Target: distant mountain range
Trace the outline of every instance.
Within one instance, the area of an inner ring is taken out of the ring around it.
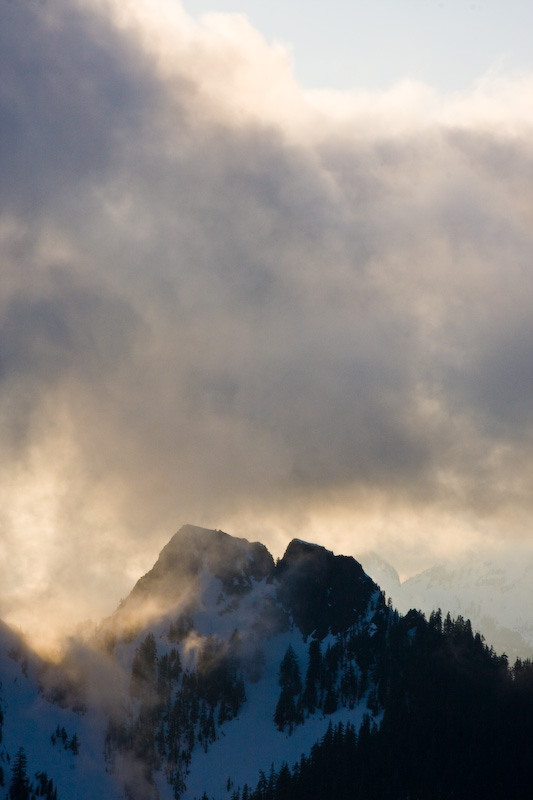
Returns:
[[[532,658],[533,651],[533,558],[518,551],[511,555],[507,554],[496,561],[472,554],[449,564],[436,565],[401,583],[396,569],[380,556],[372,552],[360,554],[358,559],[365,569],[392,600],[395,608],[404,613],[413,608],[422,610],[426,615],[439,608],[445,613],[449,611],[454,617],[460,615],[471,620],[474,630],[480,631],[488,642],[499,653],[506,653],[513,661],[516,657]]]
[[[277,564],[263,545],[187,524],[169,541],[152,569],[140,579],[112,616],[102,622],[90,643],[73,639],[61,664],[44,663],[6,626],[0,626],[0,798],[63,800],[309,800],[401,800],[520,796],[525,786],[533,785],[533,737],[529,731],[533,712],[533,669],[527,661],[509,669],[506,660],[488,649],[464,619],[411,611],[402,617],[354,558],[336,555],[322,547],[295,539]],[[395,572],[385,563],[375,561],[375,571],[391,585]]]

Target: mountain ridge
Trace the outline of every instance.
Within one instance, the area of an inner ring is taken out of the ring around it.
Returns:
[[[462,759],[487,796],[506,779],[511,793],[533,780],[533,770],[529,770],[529,708],[533,709],[533,667],[527,662],[509,669],[506,659],[490,650],[462,616],[455,621],[434,611],[428,619],[413,609],[403,617],[385,601],[384,593],[352,556],[337,555],[323,547],[294,538],[276,564],[264,545],[214,530],[185,525],[169,541],[154,564],[101,626],[92,642],[72,640],[63,662],[52,670],[29,658],[29,669],[6,652],[13,649],[0,629],[0,763],[7,788],[12,760],[23,748],[32,780],[45,773],[54,785],[44,800],[92,800],[97,797],[127,800],[331,800],[338,797],[353,800],[438,800],[450,797],[471,800],[474,777],[458,783],[457,771],[442,767],[442,753],[454,764]],[[355,772],[338,761],[342,752],[345,762],[357,765]],[[500,754],[486,762],[492,746]],[[336,777],[327,765],[338,764]]]

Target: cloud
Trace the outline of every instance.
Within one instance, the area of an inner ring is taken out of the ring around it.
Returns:
[[[472,95],[444,97],[410,82],[376,95],[303,94],[293,79],[287,51],[267,45],[242,17],[212,15],[195,24],[177,4],[54,2],[3,3],[0,9],[2,73],[0,88],[0,222],[2,289],[0,300],[0,406],[2,594],[0,614],[35,628],[35,602],[51,622],[69,597],[70,616],[103,615],[149,566],[175,529],[189,521],[259,538],[278,551],[295,534],[347,552],[381,545],[410,565],[469,544],[528,535],[533,467],[531,292],[532,213],[531,77],[487,78]]]

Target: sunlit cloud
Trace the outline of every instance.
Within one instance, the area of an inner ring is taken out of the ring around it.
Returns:
[[[267,45],[243,17],[213,15],[194,23],[177,3],[57,3],[4,3],[0,11],[0,47],[4,55],[0,102],[0,224],[2,289],[0,300],[1,526],[0,615],[33,629],[109,613],[181,523],[191,522],[262,540],[279,556],[292,535],[315,540],[339,552],[383,549],[406,574],[445,554],[529,538],[533,468],[531,270],[533,206],[531,201],[533,76],[488,75],[469,95],[445,95],[407,80],[378,94],[305,93],[295,84],[288,50]]]

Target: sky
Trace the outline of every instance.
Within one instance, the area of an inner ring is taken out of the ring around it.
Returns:
[[[533,52],[529,35],[533,25],[533,7],[528,0],[511,0],[505,3],[500,0],[375,0],[371,2],[358,2],[313,0],[309,2],[274,0],[266,4],[260,0],[184,0],[184,7],[195,19],[210,12],[244,14],[269,43],[280,42],[289,49],[295,78],[304,89],[336,89],[346,91],[357,89],[385,90],[402,78],[423,81],[443,92],[461,91],[473,87],[479,79],[491,71],[517,72],[533,70]]]
[[[0,617],[34,634],[111,613],[181,524],[194,523],[264,542],[277,557],[294,536],[349,554],[378,549],[404,576],[461,553],[532,549],[533,407],[533,271],[533,68],[523,42],[531,12],[526,3],[459,4],[404,3],[402,14],[385,2],[360,11],[373,35],[363,36],[351,7],[330,20],[321,4],[289,7],[219,6],[217,10],[241,12],[203,15],[206,6],[172,0],[14,0],[0,5],[0,421]]]

